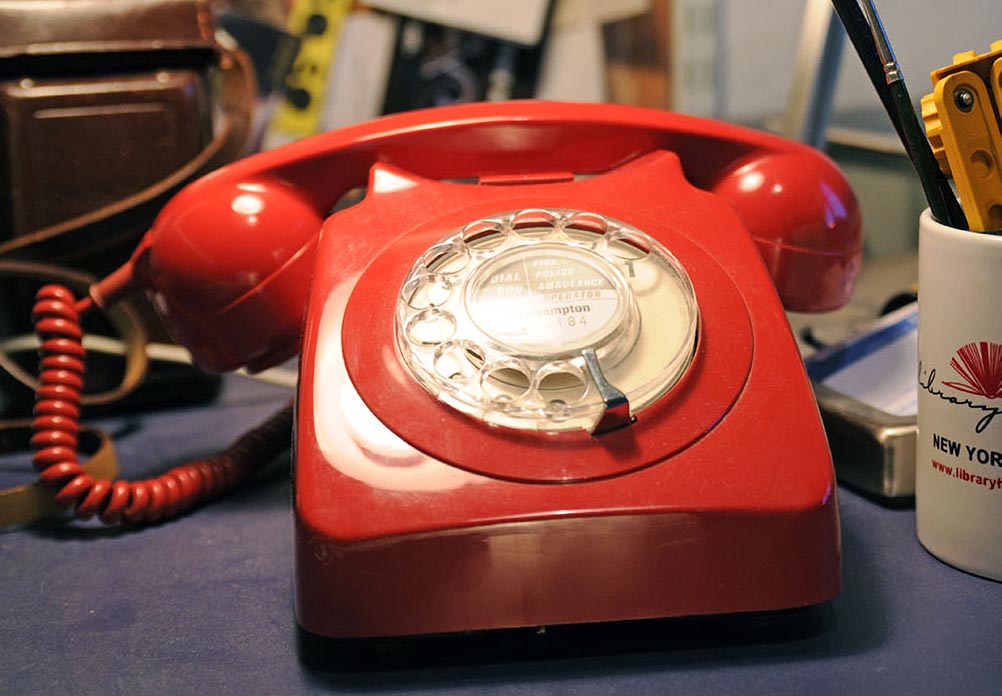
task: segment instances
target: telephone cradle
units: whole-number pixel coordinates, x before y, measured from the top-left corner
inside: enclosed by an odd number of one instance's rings
[[[330,637],[371,637],[782,609],[822,603],[839,592],[839,526],[832,463],[813,395],[783,310],[829,310],[847,301],[861,260],[860,218],[854,195],[835,165],[808,147],[744,128],[671,113],[620,106],[526,101],[455,106],[396,115],[324,134],[236,162],[185,188],[164,208],[128,266],[91,290],[95,302],[108,305],[127,287],[147,288],[171,333],[209,370],[263,369],[301,352],[294,439],[295,589],[297,618],[307,632]],[[347,193],[364,186],[364,198],[330,212]]]

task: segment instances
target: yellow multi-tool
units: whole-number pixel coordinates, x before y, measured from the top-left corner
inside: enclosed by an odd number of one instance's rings
[[[935,70],[931,74],[934,90],[922,98],[922,114],[930,143],[942,171],[953,179],[971,230],[986,231],[1002,229],[1002,133],[1000,129],[1000,105],[1002,101],[1002,41],[995,41],[988,52],[979,55],[974,50],[956,54],[951,65]]]

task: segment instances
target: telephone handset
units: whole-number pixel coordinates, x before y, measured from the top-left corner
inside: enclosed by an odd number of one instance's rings
[[[494,184],[543,181],[549,171],[588,175],[609,171],[650,151],[671,151],[679,157],[686,179],[698,188],[715,194],[733,205],[756,243],[787,310],[818,311],[836,308],[848,300],[861,258],[860,226],[855,200],[842,175],[818,153],[798,144],[737,127],[673,114],[603,105],[516,102],[407,113],[321,135],[243,160],[210,175],[179,193],[163,210],[136,255],[136,270],[161,298],[167,320],[202,364],[211,369],[262,368],[298,352],[298,339],[319,229],[336,202],[349,190],[364,185],[371,166],[381,163],[432,180],[476,178]],[[256,336],[242,336],[253,325]]]
[[[611,105],[510,102],[456,106],[397,115],[309,139],[235,163],[189,186],[166,205],[129,264],[90,289],[94,303],[106,305],[135,288],[147,289],[170,331],[208,369],[268,368],[302,350],[295,434],[297,614],[304,629],[330,636],[382,636],[513,626],[786,608],[825,601],[838,591],[838,526],[830,455],[806,376],[781,307],[802,311],[830,310],[848,299],[862,255],[856,199],[836,167],[810,148],[747,129],[675,114]],[[365,184],[363,200],[329,215],[342,195]]]

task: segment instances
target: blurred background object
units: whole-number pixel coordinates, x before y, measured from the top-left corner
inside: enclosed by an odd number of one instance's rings
[[[391,0],[293,0],[285,29],[300,41],[300,49],[284,86],[284,97],[274,104],[265,146],[270,147],[316,132],[367,120],[384,113],[460,102],[533,97],[543,99],[581,101],[610,101],[663,108],[671,107],[668,70],[670,0],[519,0],[507,3],[455,2]]]
[[[555,100],[619,102],[718,118],[803,139],[826,151],[847,174],[861,201],[869,259],[915,254],[915,220],[926,203],[909,162],[856,58],[835,48],[842,37],[827,0],[509,0],[503,3],[459,0],[9,0],[0,9],[0,259],[54,263],[72,270],[102,274],[121,263],[166,200],[188,181],[246,153],[400,110],[464,101],[530,97]],[[930,70],[947,62],[958,47],[984,49],[1002,27],[1002,5],[984,0],[956,0],[948,13],[935,0],[880,0],[880,10],[917,96]],[[4,281],[0,329],[7,338],[22,330],[29,289]]]

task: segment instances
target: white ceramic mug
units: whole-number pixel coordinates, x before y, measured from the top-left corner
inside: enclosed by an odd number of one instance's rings
[[[957,230],[935,222],[927,209],[919,219],[919,307],[918,434],[916,472],[916,506],[918,537],[927,550],[949,564],[978,575],[1002,580],[1002,236]]]

